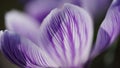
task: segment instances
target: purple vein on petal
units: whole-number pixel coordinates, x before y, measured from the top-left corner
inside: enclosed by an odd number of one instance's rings
[[[5,31],[4,34],[2,35],[2,37],[1,37],[1,42],[0,42],[1,43],[1,48],[3,52],[6,55],[6,57],[14,63],[17,64],[18,66],[24,67],[26,63],[25,61],[25,58],[22,52],[20,53],[20,51],[15,49],[17,49],[17,46],[15,46],[16,45],[20,44],[20,41],[19,41],[19,36],[16,35],[12,36],[8,34],[8,31]],[[11,41],[7,41],[10,40],[11,37],[12,40]],[[19,57],[17,53],[19,53]],[[12,44],[15,44],[14,46]],[[16,41],[14,41],[15,39]],[[18,60],[17,58],[19,58]],[[22,59],[20,60],[20,59]],[[10,46],[9,45],[10,45]],[[12,46],[11,46],[12,45]],[[13,47],[14,47],[14,48]],[[13,51],[13,52],[12,52]],[[10,53],[11,52],[11,53]]]
[[[42,48],[40,48],[29,40],[25,38],[21,37],[17,34],[13,32],[7,31],[5,31],[3,35],[1,40],[2,40],[0,43],[2,44],[2,48],[1,46],[2,51],[8,59],[15,63],[16,64],[21,67],[36,67],[34,68],[42,67],[58,67],[57,63],[55,63],[53,59],[50,58],[50,54],[49,56],[45,51],[44,52]]]
[[[70,66],[72,65],[73,66],[79,65],[77,64],[86,62],[87,58],[87,57],[89,54],[89,52],[91,45],[90,45],[92,40],[92,36],[93,30],[91,18],[88,13],[81,8],[71,4],[66,4],[61,8],[55,9],[51,11],[51,12],[46,18],[41,25],[40,29],[41,37],[41,41],[42,41],[41,43],[45,46],[42,46],[46,49],[44,50],[48,50],[48,52],[54,53],[58,53],[60,58],[60,59],[56,58],[56,61],[62,59],[64,61],[60,61],[65,65]],[[54,58],[56,54],[53,54],[53,56]],[[77,57],[81,57],[81,59],[79,58]],[[45,42],[46,41],[48,42]],[[87,51],[84,51],[85,50]],[[55,52],[52,52],[53,51]]]

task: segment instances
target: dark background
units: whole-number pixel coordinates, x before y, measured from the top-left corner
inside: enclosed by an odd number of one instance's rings
[[[90,66],[92,68],[120,68],[120,37],[118,37],[118,38],[115,42],[114,44],[113,42],[113,46],[112,46],[103,53],[97,57],[93,60]],[[0,0],[0,30],[4,30],[5,28],[5,22],[4,17],[5,13],[13,9],[22,10],[23,10],[23,6],[25,6],[21,3],[17,1],[19,0]],[[18,68],[18,67],[7,60],[4,55],[0,52],[0,68]],[[96,24],[95,25],[95,29],[96,27],[95,32],[95,38],[100,24],[100,21],[101,23],[104,18],[106,13],[107,12],[103,12],[105,13],[99,14],[99,16],[94,18],[95,22],[99,22]]]

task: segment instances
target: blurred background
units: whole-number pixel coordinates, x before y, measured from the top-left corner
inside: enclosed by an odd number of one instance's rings
[[[90,65],[90,68],[120,68],[120,35],[117,40],[116,39],[115,43],[112,44],[112,46],[100,55],[95,58]],[[24,5],[17,0],[0,0],[0,30],[4,30],[5,28],[5,22],[4,17],[5,13],[13,9],[15,9],[23,11],[23,9]],[[0,68],[20,68],[18,67],[17,66],[13,64],[5,58],[5,57],[0,51]],[[101,15],[100,13],[99,16],[94,18],[95,22],[99,22],[98,23],[94,25],[96,26],[95,33],[95,37],[96,37],[99,26],[103,19],[104,19],[106,12],[105,12]]]

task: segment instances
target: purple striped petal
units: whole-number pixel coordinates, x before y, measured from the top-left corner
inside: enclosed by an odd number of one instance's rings
[[[17,34],[12,32],[6,31],[4,32],[2,37],[1,40],[1,44],[3,53],[13,62],[21,67],[31,68],[48,67],[78,67],[82,68],[82,65],[88,60],[89,54],[91,48],[93,32],[93,27],[91,18],[89,14],[83,9],[74,5],[70,4],[66,4],[60,9],[54,9],[45,19],[41,25],[40,30],[40,37],[39,44],[37,45],[31,41],[34,41],[29,38],[28,36],[26,39],[26,34],[22,34],[16,31],[14,32],[17,32]],[[13,17],[10,17],[15,19],[14,20],[18,22],[20,21],[20,22],[22,21],[18,19],[21,17],[21,14],[19,18],[15,18],[13,14]],[[11,19],[9,20],[11,23]],[[12,30],[13,28],[9,29]],[[24,21],[24,20],[25,19],[21,20]],[[27,31],[26,28],[25,31]],[[9,18],[9,13],[8,16]],[[20,25],[22,26],[21,23]],[[27,29],[29,30],[28,27]],[[13,22],[13,19],[12,20]],[[26,19],[25,20],[26,22]],[[20,35],[22,36],[19,36]],[[28,40],[29,39],[31,40]]]
[[[2,36],[1,39],[0,44],[1,42],[1,49],[7,58],[9,59],[14,63],[22,67],[24,67],[25,63],[26,65],[24,54],[23,56],[23,52],[19,51],[18,46],[16,45],[20,45],[20,40],[19,36],[8,33],[8,31],[5,31]]]
[[[112,5],[110,9],[109,9],[105,19],[101,25],[99,30],[98,33],[97,39],[95,45],[93,52],[93,55],[91,56],[96,56],[97,55],[103,51],[110,46],[110,44],[114,42],[117,36],[119,35],[120,31],[120,19],[119,21],[120,17],[120,5],[116,6],[114,6]]]
[[[33,41],[33,42],[37,42],[37,39],[39,35],[39,27],[36,20],[35,20],[29,16],[21,12],[14,10],[13,10],[9,12],[5,15],[5,21],[7,29],[15,32],[18,33],[18,34],[23,36]]]
[[[2,47],[2,51],[7,58],[14,63],[23,68],[33,68],[48,67],[58,67],[58,63],[60,62],[54,62],[53,58],[52,60],[51,57],[46,53],[47,52],[42,50],[44,49],[40,48],[29,40],[25,38],[21,37],[17,34],[13,32],[7,31],[5,31],[1,39],[1,42],[0,43],[2,44],[1,49]]]
[[[68,66],[69,67],[74,66],[72,67],[77,66],[83,65],[88,59],[88,57],[90,50],[93,36],[93,27],[91,18],[89,14],[83,9],[74,5],[70,4],[66,3],[68,4],[63,5],[65,6],[59,9],[57,8],[51,11],[51,13],[47,16],[41,25],[40,29],[41,37],[41,45],[45,45],[43,46],[42,46],[53,58],[57,63],[60,62],[60,64],[64,67]]]

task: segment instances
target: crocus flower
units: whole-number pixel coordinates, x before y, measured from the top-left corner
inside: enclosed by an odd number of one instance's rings
[[[103,51],[110,46],[110,45],[116,38],[120,32],[120,22],[119,20],[120,16],[120,12],[119,10],[120,6],[120,2],[118,1],[113,1],[113,2],[107,13],[105,18],[102,23],[99,29],[96,41],[93,48],[92,49],[93,35],[93,31],[94,33],[93,27],[93,23],[92,18],[89,13],[84,9],[74,4],[66,3],[62,6],[58,8],[52,9],[49,14],[45,17],[40,19],[42,19],[40,25],[39,23],[40,21],[36,19],[30,15],[25,13],[14,10],[13,10],[9,12],[5,15],[5,19],[7,30],[3,31],[0,32],[0,42],[1,50],[8,59],[17,65],[23,68],[39,68],[52,67],[71,68],[84,68],[84,66],[87,62],[88,60],[92,59],[102,52]]]

